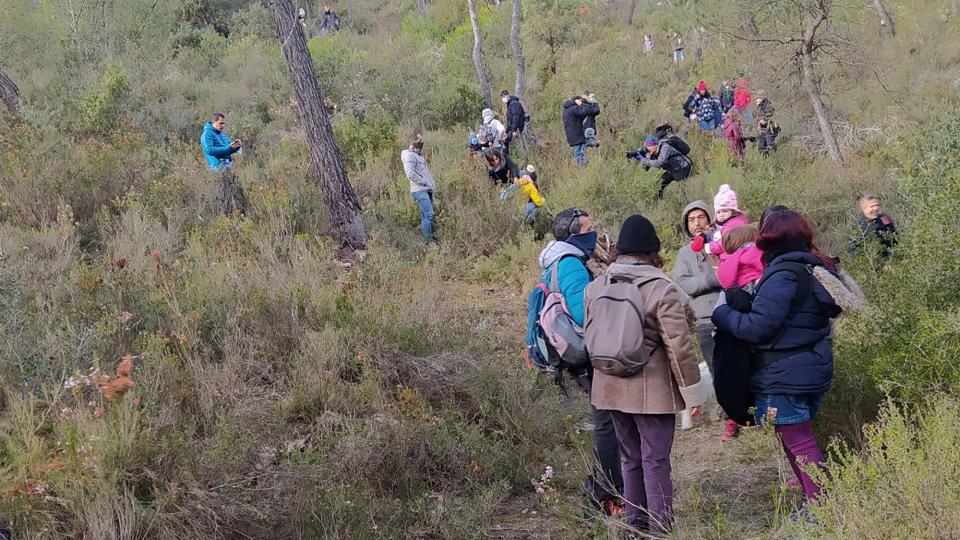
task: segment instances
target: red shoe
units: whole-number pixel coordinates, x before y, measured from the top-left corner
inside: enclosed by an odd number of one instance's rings
[[[736,422],[729,418],[726,422],[724,432],[720,437],[722,443],[737,437],[740,431],[740,426]]]
[[[605,514],[609,516],[616,517],[624,514],[625,510],[623,504],[617,500],[613,499],[609,499],[604,502],[603,508]]]

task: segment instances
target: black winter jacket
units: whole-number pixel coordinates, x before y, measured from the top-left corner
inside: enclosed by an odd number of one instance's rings
[[[599,106],[595,103],[589,103],[585,102],[578,106],[573,100],[568,100],[563,105],[562,119],[567,141],[570,146],[583,145],[586,141],[584,134],[584,120],[592,114],[599,114]]]
[[[766,269],[761,284],[754,297],[750,313],[737,312],[727,305],[717,306],[711,319],[717,328],[753,345],[755,350],[781,352],[781,358],[753,372],[750,382],[750,392],[769,394],[803,394],[824,392],[830,387],[833,371],[833,360],[830,319],[837,316],[841,311],[830,295],[814,277],[808,276],[810,287],[806,297],[795,303],[795,297],[800,293],[801,287],[795,274],[783,268],[784,263],[798,263],[817,267],[823,263],[813,254],[805,252],[791,252],[776,257]]]
[[[525,123],[525,115],[523,107],[518,97],[514,96],[511,96],[506,106],[507,110],[506,114],[507,124],[506,129],[507,133],[511,134],[515,131],[523,131]]]

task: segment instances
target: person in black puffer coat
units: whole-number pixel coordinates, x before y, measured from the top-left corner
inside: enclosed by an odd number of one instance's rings
[[[585,147],[586,143],[584,121],[588,116],[599,114],[599,106],[595,103],[588,102],[581,96],[577,96],[563,103],[562,120],[566,138],[572,150],[574,159],[578,165],[586,165]]]
[[[822,466],[823,457],[812,431],[811,424],[831,384],[833,372],[832,320],[842,311],[829,293],[811,274],[811,267],[822,266],[833,273],[837,271],[835,263],[818,251],[813,241],[813,230],[805,218],[790,209],[773,212],[765,221],[755,245],[762,250],[766,269],[747,312],[740,312],[725,304],[718,306],[711,317],[717,329],[751,345],[753,367],[748,386],[755,399],[755,419],[758,424],[773,424],[780,438],[788,460],[803,488],[806,500],[815,500],[821,489],[802,468],[805,463]]]

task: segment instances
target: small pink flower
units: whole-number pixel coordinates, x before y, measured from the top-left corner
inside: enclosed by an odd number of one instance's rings
[[[119,316],[119,319],[121,323],[126,323],[130,321],[133,317],[133,314],[127,311],[122,311]]]

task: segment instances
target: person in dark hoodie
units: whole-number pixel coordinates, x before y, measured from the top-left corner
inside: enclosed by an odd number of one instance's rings
[[[511,160],[503,147],[492,147],[484,149],[483,153],[487,166],[488,177],[495,182],[503,185],[510,184],[513,180],[519,176],[519,170],[516,164]]]
[[[674,146],[670,139],[661,141],[651,135],[644,140],[644,149],[628,152],[626,156],[637,160],[646,168],[659,168],[664,171],[661,177],[661,183],[654,200],[661,200],[666,186],[673,182],[686,179],[692,172],[693,163],[691,159]]]
[[[890,258],[891,250],[897,243],[897,230],[893,221],[889,216],[882,212],[880,198],[876,195],[868,194],[861,197],[858,201],[859,211],[856,217],[856,232],[848,239],[847,254],[850,259],[855,258],[859,252],[864,251],[865,246],[871,242],[878,242],[880,259],[884,262]]]
[[[553,232],[555,240],[548,243],[539,256],[539,262],[544,278],[556,262],[558,284],[570,314],[576,324],[582,327],[584,323],[585,290],[593,277],[586,264],[596,249],[597,234],[590,216],[579,208],[567,208],[559,213],[554,220]],[[623,511],[617,494],[623,493],[623,480],[620,455],[611,411],[599,410],[591,405],[591,414],[593,426],[591,437],[596,464],[592,473],[586,480],[585,491],[592,504],[603,509],[608,514]],[[591,394],[593,375],[592,369],[589,365],[571,374],[586,393]]]
[[[826,391],[830,388],[833,374],[832,321],[842,311],[827,290],[811,274],[810,268],[823,267],[834,274],[838,270],[833,260],[821,254],[815,245],[812,226],[799,213],[789,210],[780,210],[769,215],[762,225],[756,245],[762,252],[766,269],[746,313],[725,304],[717,306],[711,318],[717,329],[751,345],[753,367],[749,381],[749,390],[754,396],[756,423],[774,425],[789,463],[802,487],[807,501],[816,500],[821,489],[802,468],[809,465],[822,466],[823,457],[813,433],[811,424],[821,405]],[[795,517],[806,517],[802,507]]]
[[[588,102],[581,96],[576,96],[563,103],[562,120],[566,138],[568,143],[571,147],[574,159],[578,165],[582,166],[586,165],[586,157],[585,153],[586,141],[584,123],[588,116],[599,114],[599,106],[595,103]]]

